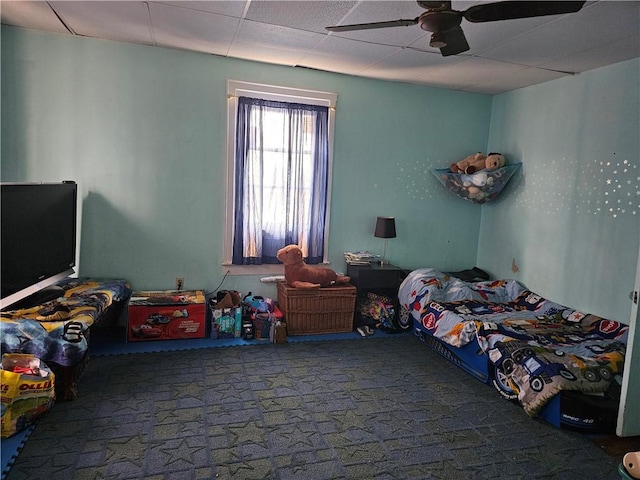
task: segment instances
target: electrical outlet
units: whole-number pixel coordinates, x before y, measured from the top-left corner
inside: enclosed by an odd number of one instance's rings
[[[175,289],[178,290],[182,290],[184,286],[184,277],[176,277],[175,280]]]

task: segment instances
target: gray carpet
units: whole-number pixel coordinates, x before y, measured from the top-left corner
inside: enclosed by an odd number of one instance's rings
[[[391,337],[263,345],[93,357],[80,383],[80,397],[74,402],[58,402],[41,420],[8,474],[6,479],[244,479],[519,479],[617,479],[619,459],[609,455],[583,434],[560,430],[527,416],[520,407],[501,399],[493,388],[479,382],[422,345],[412,334]]]

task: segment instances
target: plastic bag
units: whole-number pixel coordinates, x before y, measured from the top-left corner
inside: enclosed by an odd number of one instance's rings
[[[3,439],[11,436],[35,422],[40,416],[51,408],[55,400],[55,376],[46,364],[32,354],[11,354],[7,353],[2,356],[1,383],[1,435]]]

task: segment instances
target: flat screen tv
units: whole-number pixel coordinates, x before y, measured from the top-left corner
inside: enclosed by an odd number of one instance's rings
[[[1,262],[0,279],[1,291],[0,308],[5,308],[46,289],[61,279],[74,273],[76,249],[77,183],[66,181],[62,183],[0,183],[0,210]]]

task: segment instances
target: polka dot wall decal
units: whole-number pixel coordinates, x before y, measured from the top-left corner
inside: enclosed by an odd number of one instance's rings
[[[414,163],[396,163],[396,169],[398,173],[397,181],[399,186],[397,192],[406,194],[410,198],[417,200],[423,200],[442,199],[450,195],[431,172],[430,169],[434,168],[430,159],[422,160],[416,159]]]
[[[592,184],[592,190],[601,200],[596,205],[604,204],[604,210],[599,207],[593,208],[589,202],[585,202],[587,206],[586,212],[594,215],[605,214],[615,218],[625,215],[637,215],[640,211],[640,178],[638,165],[627,159],[620,161],[593,160],[592,164],[593,170],[599,172],[589,177]],[[588,164],[585,169],[589,168]]]
[[[575,184],[575,172],[578,167],[576,159],[565,157],[559,159],[553,159],[540,162],[526,162],[523,171],[521,184],[512,189],[511,194],[516,205],[522,208],[550,215],[560,214],[564,211],[568,211],[574,200],[574,194],[571,187]]]
[[[604,160],[596,159],[586,162],[578,162],[575,158],[563,157],[537,162],[535,160],[525,161],[521,179],[510,192],[512,203],[519,208],[553,216],[573,213],[596,215],[604,215],[615,219],[627,215],[640,215],[640,166],[629,160]]]

